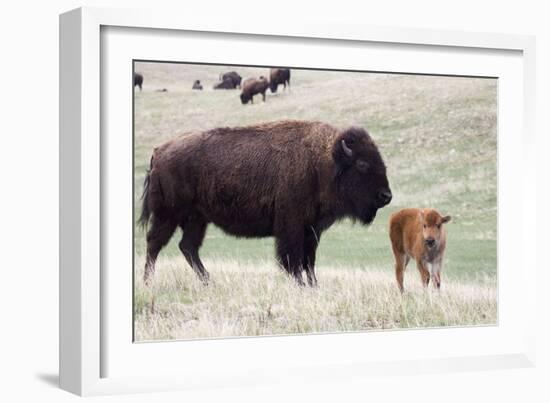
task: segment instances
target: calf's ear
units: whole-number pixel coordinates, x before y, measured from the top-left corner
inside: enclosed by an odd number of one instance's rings
[[[451,216],[448,215],[443,217],[441,222],[442,224],[451,221]]]

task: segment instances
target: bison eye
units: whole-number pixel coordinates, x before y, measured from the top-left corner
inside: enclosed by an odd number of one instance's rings
[[[424,229],[428,227],[427,226],[426,224],[423,224],[423,227]]]
[[[368,162],[364,160],[357,160],[356,165],[357,169],[361,172],[365,172],[368,170],[369,166]]]

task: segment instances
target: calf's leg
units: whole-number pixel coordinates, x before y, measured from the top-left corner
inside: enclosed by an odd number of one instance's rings
[[[440,261],[435,261],[432,265],[432,276],[435,289],[436,287],[439,291],[441,284],[441,274],[442,262]]]
[[[417,259],[417,267],[419,271],[421,276],[421,280],[424,287],[428,287],[430,279],[430,271],[427,269],[426,265],[421,259]]]
[[[406,254],[396,253],[398,254],[394,254],[395,260],[395,270],[396,278],[400,292],[403,293],[404,291],[404,273],[408,259],[407,255]]]
[[[405,292],[403,283],[404,279],[404,272],[409,260],[408,255],[404,251],[402,245],[402,240],[398,233],[394,231],[390,231],[390,237],[392,244],[392,250],[394,255],[395,263],[395,273],[398,286],[401,293]]]

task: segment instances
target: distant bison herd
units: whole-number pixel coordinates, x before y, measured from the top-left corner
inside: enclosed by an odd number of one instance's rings
[[[243,77],[235,71],[231,71],[219,75],[219,82],[212,86],[214,90],[226,90],[241,89],[240,99],[242,104],[253,103],[253,99],[254,95],[261,94],[264,102],[266,101],[266,92],[269,87],[271,93],[276,93],[280,84],[286,91],[287,85],[290,90],[290,69],[286,68],[271,68],[269,72],[269,79],[263,76],[246,78],[243,82]],[[134,87],[138,86],[141,92],[143,83],[143,74],[135,72],[133,76]],[[204,90],[200,80],[195,80],[192,86],[192,90]]]
[[[317,286],[315,271],[316,251],[322,235],[333,223],[347,217],[367,225],[373,222],[378,210],[389,204],[392,198],[384,161],[374,141],[366,130],[360,127],[341,129],[319,122],[285,120],[245,127],[221,128],[187,134],[173,139],[154,149],[145,179],[139,223],[148,227],[146,238],[147,245],[144,280],[147,284],[153,275],[158,254],[171,238],[178,227],[183,231],[178,247],[188,263],[205,284],[210,278],[198,254],[209,223],[213,223],[228,234],[240,237],[274,237],[276,241],[276,256],[279,264],[300,286],[305,284],[302,275],[305,271],[308,285]],[[399,289],[403,293],[403,273],[410,259],[415,259],[425,287],[431,279],[439,290],[446,240],[444,224],[450,221],[450,216],[442,216],[434,209],[404,209],[390,216],[389,234],[395,261],[396,278]],[[235,71],[221,74],[214,89],[241,89],[240,99],[243,104],[252,103],[255,95],[261,94],[265,102],[267,88],[274,94],[280,85],[290,88],[290,69],[272,68],[268,79],[263,76],[244,79]],[[143,75],[134,73],[134,85],[142,89]],[[192,90],[203,90],[200,80],[194,80]]]

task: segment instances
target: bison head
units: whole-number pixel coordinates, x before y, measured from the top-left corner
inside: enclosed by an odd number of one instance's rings
[[[426,209],[424,210],[420,210],[419,214],[420,216],[420,221],[422,224],[422,230],[423,238],[425,246],[429,249],[437,249],[440,243],[442,230],[442,225],[450,221],[452,217],[448,216],[441,216],[436,210],[430,209]]]
[[[250,101],[251,97],[248,95],[244,93],[241,93],[240,97],[242,104],[246,104]]]
[[[367,132],[361,128],[351,128],[342,132],[337,138],[333,146],[332,155],[337,167],[337,189],[339,198],[344,204],[345,214],[359,219],[366,224],[370,224],[374,219],[378,210],[391,202],[392,195],[386,174],[386,167],[376,145]]]
[[[270,90],[272,93],[276,93],[277,92],[278,84],[277,82],[272,80],[271,82],[270,80],[269,86]]]

